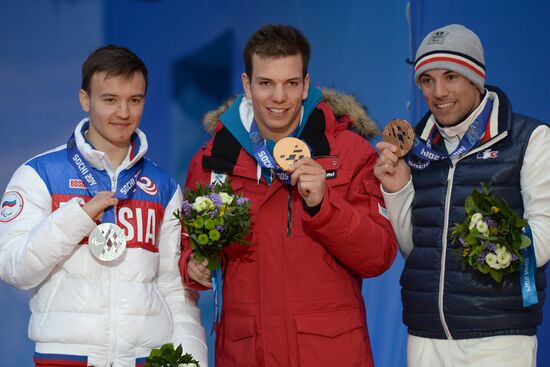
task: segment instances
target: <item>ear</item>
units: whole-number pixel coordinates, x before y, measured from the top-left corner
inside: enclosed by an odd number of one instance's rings
[[[85,90],[81,89],[80,88],[79,97],[80,103],[83,110],[88,113],[90,112],[90,99],[87,92]]]
[[[246,97],[251,98],[252,94],[251,89],[251,82],[246,73],[242,73],[241,78],[243,87]]]
[[[310,77],[309,72],[304,79],[304,87],[302,96],[302,100],[303,100],[307,99],[309,91],[310,79]]]

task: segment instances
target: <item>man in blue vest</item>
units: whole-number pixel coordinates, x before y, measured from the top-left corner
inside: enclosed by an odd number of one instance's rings
[[[422,92],[430,111],[415,127],[418,144],[444,159],[428,159],[418,166],[413,159],[398,159],[396,146],[381,141],[377,146],[381,153],[374,172],[381,182],[389,215],[406,262],[401,279],[404,322],[408,328],[408,366],[469,366],[536,366],[536,329],[542,320],[542,309],[546,282],[544,268],[550,255],[550,129],[540,121],[512,112],[510,101],[501,89],[485,86],[485,65],[482,45],[477,35],[463,26],[454,24],[433,31],[426,36],[417,50],[415,64],[415,80]],[[536,284],[532,296],[538,297],[538,302],[525,307],[520,274],[514,273],[505,276],[501,283],[494,282],[491,277],[461,263],[461,257],[450,237],[450,227],[465,220],[464,202],[474,188],[479,188],[481,182],[489,182],[493,195],[506,201],[513,210],[527,220],[531,229],[537,268],[533,267],[531,278]]]

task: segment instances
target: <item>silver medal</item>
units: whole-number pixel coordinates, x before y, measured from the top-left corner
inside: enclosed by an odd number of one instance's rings
[[[122,229],[114,223],[103,223],[99,225],[90,233],[88,242],[89,250],[94,257],[102,261],[109,262],[118,259],[124,252],[126,248],[126,237]]]

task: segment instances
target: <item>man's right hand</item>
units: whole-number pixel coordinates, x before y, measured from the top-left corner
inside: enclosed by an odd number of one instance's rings
[[[103,191],[97,193],[92,199],[82,206],[82,209],[89,215],[91,219],[95,221],[99,221],[103,215],[106,208],[117,205],[118,199],[114,198],[115,193],[110,191]]]
[[[187,271],[189,279],[193,280],[198,283],[205,287],[209,288],[213,287],[211,279],[211,271],[207,268],[208,262],[207,258],[200,262],[194,259],[194,254],[192,253],[188,262]]]
[[[390,143],[384,142],[380,142],[375,145],[380,152],[380,154],[374,169],[374,173],[381,183],[386,192],[391,193],[400,191],[409,181],[411,173],[410,168],[403,159],[399,158],[395,153],[397,151],[397,147]]]

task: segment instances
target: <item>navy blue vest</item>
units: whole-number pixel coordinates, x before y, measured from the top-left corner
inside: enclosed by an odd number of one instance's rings
[[[513,114],[507,97],[497,88],[489,88],[499,95],[499,133],[479,151],[463,158],[453,167],[449,160],[434,162],[425,170],[413,170],[412,176],[415,189],[415,196],[412,206],[412,219],[414,248],[408,257],[401,278],[404,322],[412,335],[441,339],[445,338],[444,321],[453,340],[500,335],[534,335],[537,327],[541,322],[546,283],[544,268],[537,271],[536,282],[539,304],[523,309],[519,274],[511,274],[504,278],[501,284],[494,282],[491,277],[462,266],[460,255],[456,252],[449,236],[451,227],[456,223],[462,223],[465,217],[464,201],[474,188],[480,188],[480,182],[489,182],[495,196],[505,200],[518,214],[523,215],[523,204],[520,189],[520,173],[526,148],[532,132],[542,123],[525,116]],[[445,152],[444,142],[441,138],[434,149]],[[417,132],[422,131],[429,114],[418,125]],[[444,238],[447,248],[443,251]],[[505,130],[509,134],[502,139]]]

